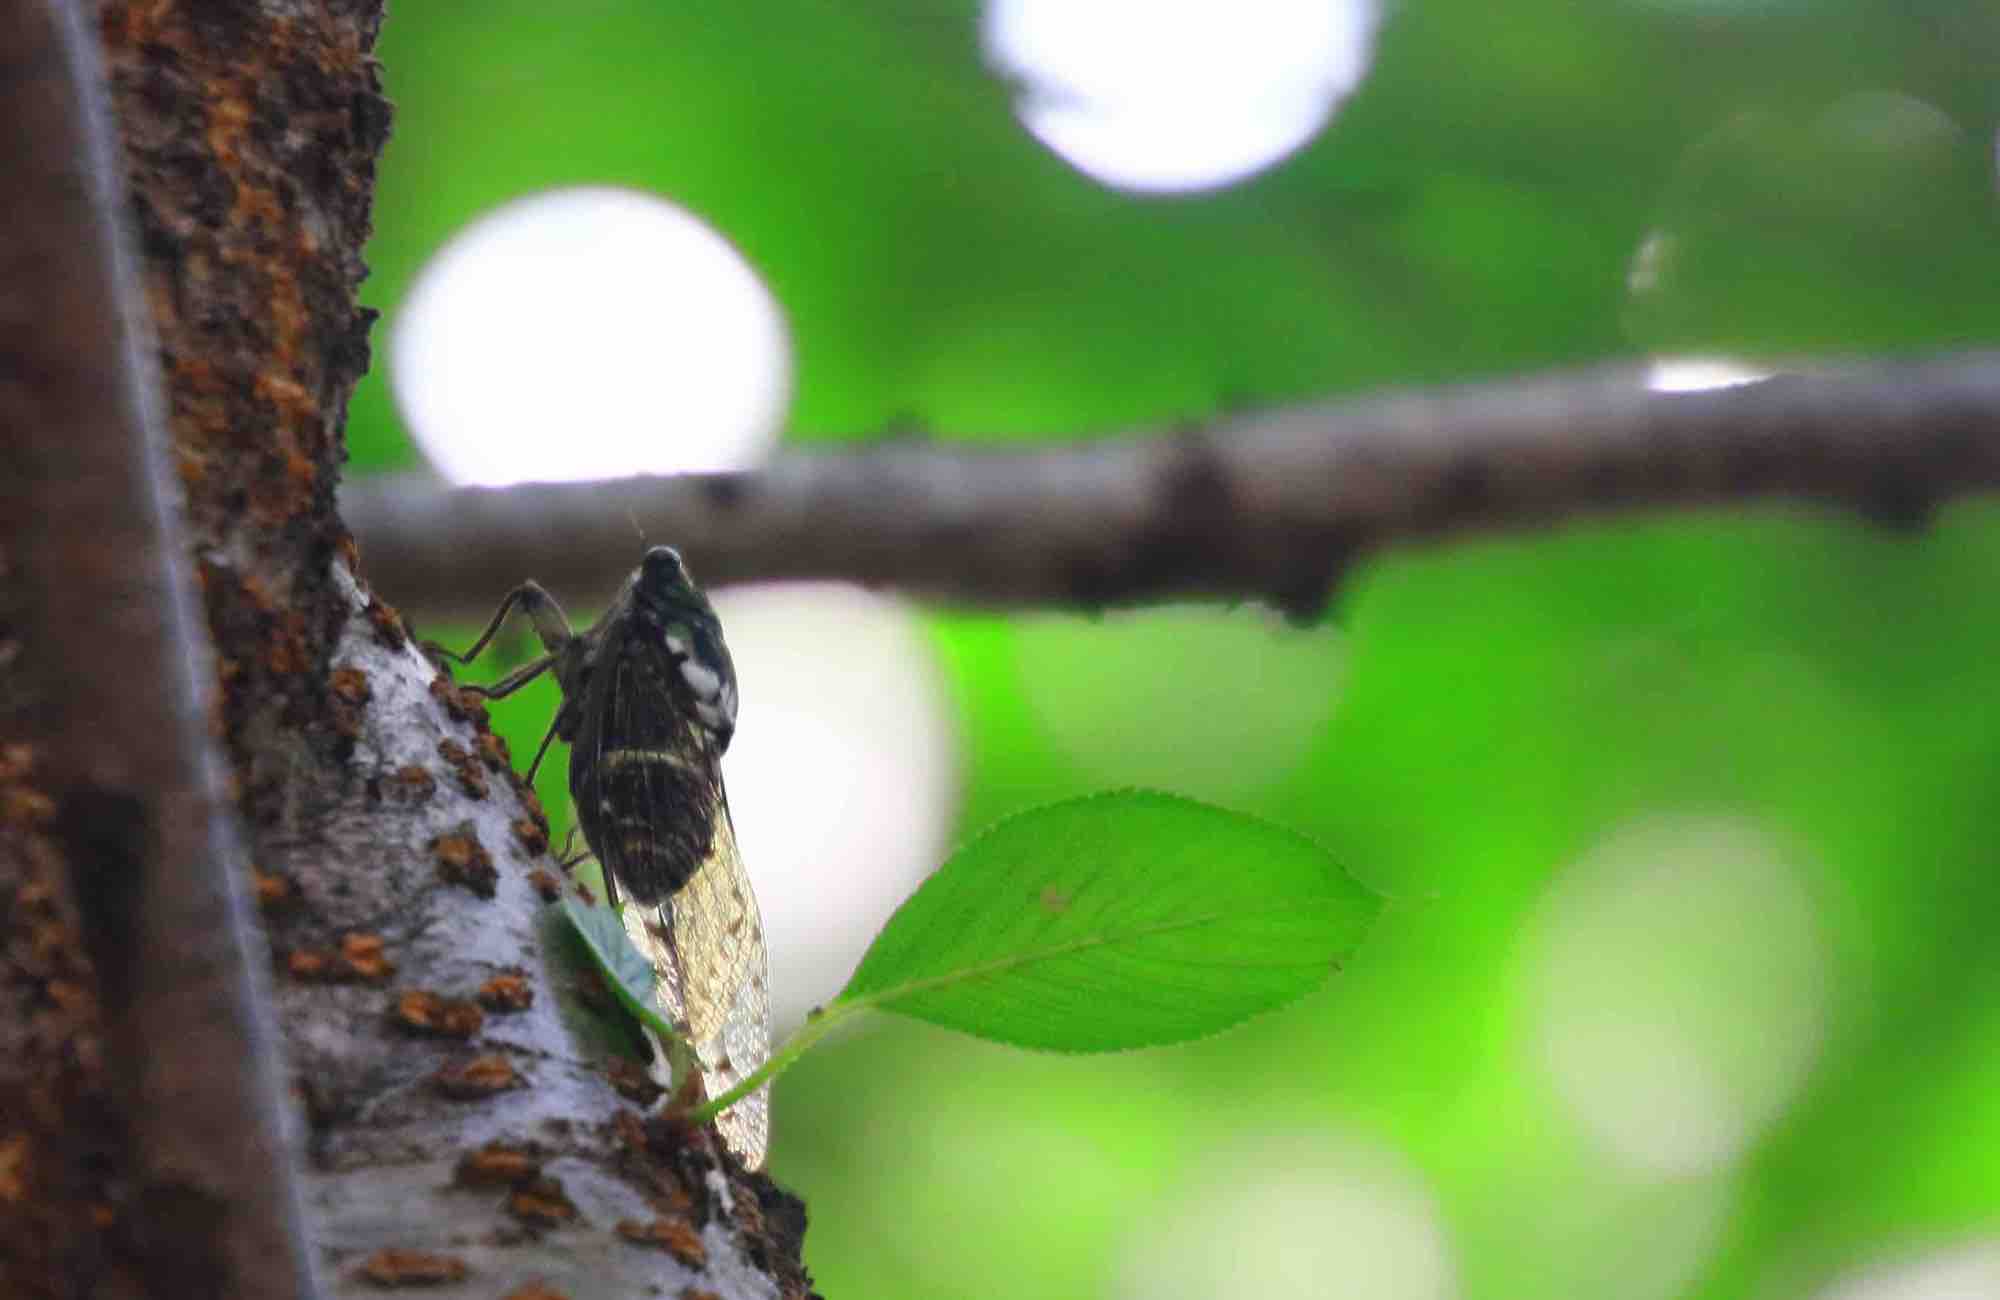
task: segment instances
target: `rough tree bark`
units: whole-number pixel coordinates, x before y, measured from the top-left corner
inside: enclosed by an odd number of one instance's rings
[[[37,3],[0,8],[0,48],[8,58],[0,167],[0,555],[5,557],[0,633],[0,1055],[0,1295],[179,1292],[301,1297],[312,1289],[280,1115],[275,1041],[247,904],[245,856],[206,723],[216,688],[166,464],[168,449],[150,340],[118,219],[123,200],[94,41],[74,12]]]
[[[372,52],[380,0],[297,5],[281,0],[108,0],[94,14],[118,129],[140,290],[155,333],[184,521],[219,673],[218,729],[228,757],[268,938],[284,1067],[302,1138],[291,1162],[321,1287],[333,1295],[417,1283],[442,1296],[802,1295],[802,1207],[760,1176],[746,1174],[704,1134],[676,1130],[635,1101],[629,1071],[569,1026],[576,991],[545,956],[546,822],[483,716],[410,642],[396,613],[371,596],[334,507],[346,401],[367,360],[368,313],[356,303],[375,167],[390,121]],[[10,910],[0,968],[7,1015],[68,998],[87,1008],[107,975],[76,958],[54,968],[35,944],[61,939],[62,907],[42,901],[65,863],[47,832],[49,793],[21,757],[41,741],[29,712],[8,710],[0,879]],[[32,1166],[0,1118],[0,1242],[52,1215],[74,1214],[57,1243],[70,1266],[110,1252],[129,1209],[102,1199],[123,1157],[115,1136],[35,1152]],[[136,1127],[96,1061],[87,1024],[65,1040],[68,1091],[113,1134]],[[210,1293],[175,1274],[98,1276],[52,1264],[37,1286],[48,1295]],[[21,618],[22,583],[12,563],[0,576],[0,647],[45,627]],[[0,541],[19,547],[23,514],[50,503],[13,492]],[[45,662],[74,648],[50,639],[32,648]],[[198,929],[182,937],[193,952],[216,940]],[[4,0],[24,14],[46,0]],[[0,688],[21,683],[0,661]],[[135,676],[123,691],[159,689]]]

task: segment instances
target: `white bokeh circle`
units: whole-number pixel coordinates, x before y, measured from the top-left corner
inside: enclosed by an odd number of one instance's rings
[[[758,894],[772,961],[774,1029],[783,1035],[842,987],[874,934],[915,886],[943,860],[959,792],[959,751],[954,709],[935,651],[915,613],[905,604],[842,583],[791,583],[728,588],[712,593],[737,672],[741,701],[736,732],[723,764],[739,845]]]
[[[1530,1029],[1555,1091],[1583,1131],[1632,1170],[1677,1177],[1726,1168],[1781,1115],[1803,1086],[1819,1050],[1829,1011],[1830,954],[1808,882],[1812,873],[1798,854],[1753,823],[1718,817],[1660,816],[1627,823],[1589,851],[1557,880],[1530,929],[1527,974]]]
[[[1017,114],[1030,132],[1079,171],[1118,188],[1144,192],[1200,190],[1231,184],[1282,160],[1312,138],[1361,79],[1369,62],[1377,13],[1373,0],[986,0],[982,33],[989,63],[1020,84]]]
[[[1208,1300],[1225,1295],[1295,1300],[1337,1295],[1386,1300],[1446,1300],[1457,1293],[1456,1263],[1435,1196],[1419,1172],[1397,1153],[1370,1143],[1309,1131],[1241,1140],[1214,1153],[1180,1181],[1180,1189],[1161,1213],[1145,1215],[1112,1293],[1135,1300]]]
[[[508,202],[460,230],[425,266],[391,322],[388,374],[395,398],[414,439],[435,465],[455,482],[487,485],[750,467],[776,444],[789,405],[792,356],[782,312],[759,276],[725,238],[688,211],[664,199],[630,190],[592,187],[554,191]]]
[[[2000,1240],[1988,1238],[1969,1241],[1862,1268],[1819,1292],[1815,1300],[1964,1300],[2000,1296]]]

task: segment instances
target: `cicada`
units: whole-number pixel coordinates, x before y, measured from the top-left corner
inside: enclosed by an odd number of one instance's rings
[[[656,998],[667,1022],[683,1027],[708,1097],[719,1096],[763,1063],[769,1055],[768,961],[757,904],[736,843],[720,765],[736,725],[737,683],[718,617],[674,548],[654,545],[594,626],[577,635],[554,598],[532,580],[508,593],[485,630],[458,661],[471,663],[516,609],[530,618],[545,654],[487,685],[464,688],[487,698],[502,698],[549,671],[561,686],[561,704],[530,765],[530,782],[555,737],[571,744],[569,784],[582,834],[602,866],[605,886],[632,942],[654,967]],[[768,1146],[768,1087],[736,1103],[716,1121],[724,1139],[749,1168],[760,1167]]]

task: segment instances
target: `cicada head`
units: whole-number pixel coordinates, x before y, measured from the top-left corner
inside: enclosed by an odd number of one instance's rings
[[[726,749],[733,734],[737,707],[737,688],[733,666],[714,607],[696,585],[677,549],[656,545],[648,550],[632,584],[633,608],[646,630],[671,657],[687,707],[714,738],[719,750]]]

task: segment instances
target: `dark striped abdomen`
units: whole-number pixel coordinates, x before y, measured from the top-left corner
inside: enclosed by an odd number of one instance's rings
[[[572,789],[586,838],[623,889],[641,904],[657,904],[684,886],[710,853],[720,792],[713,760],[697,754],[691,761],[670,748],[602,750],[580,773],[572,763]]]

